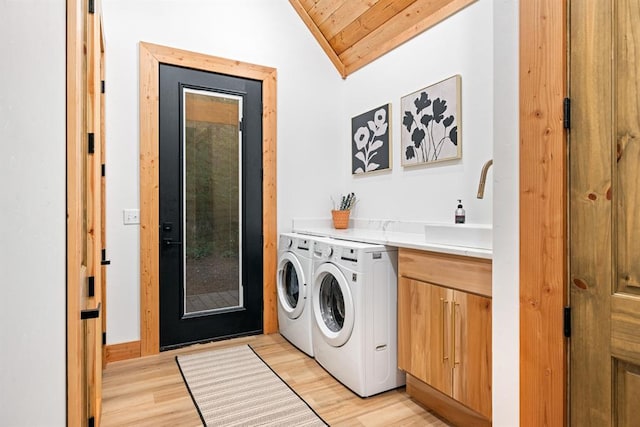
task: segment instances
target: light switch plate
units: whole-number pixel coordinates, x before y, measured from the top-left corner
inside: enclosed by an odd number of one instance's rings
[[[140,213],[139,209],[124,209],[123,214],[123,221],[125,225],[139,224],[140,222]]]

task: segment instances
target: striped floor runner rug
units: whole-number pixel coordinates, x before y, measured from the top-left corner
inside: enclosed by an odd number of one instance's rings
[[[282,380],[270,368],[248,345],[244,345],[175,357],[186,384],[205,426],[326,426],[322,419]]]

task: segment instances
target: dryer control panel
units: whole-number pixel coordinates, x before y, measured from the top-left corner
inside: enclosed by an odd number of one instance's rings
[[[310,248],[311,243],[309,239],[298,239],[297,246],[297,248],[303,250],[307,250],[307,252]]]
[[[358,263],[361,251],[356,248],[347,247],[320,242],[316,242],[314,249],[314,258],[323,260],[336,262],[339,261],[346,261],[354,263]]]

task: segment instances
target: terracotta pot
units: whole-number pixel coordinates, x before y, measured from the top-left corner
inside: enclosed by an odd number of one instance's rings
[[[348,224],[350,212],[350,210],[331,210],[332,215],[334,227],[336,229],[344,229],[348,228]]]

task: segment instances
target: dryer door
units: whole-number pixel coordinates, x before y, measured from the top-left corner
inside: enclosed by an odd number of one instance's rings
[[[289,318],[294,319],[298,318],[303,311],[306,299],[307,288],[303,270],[299,259],[291,252],[285,252],[280,257],[278,268],[278,280],[277,289],[279,304]]]
[[[312,303],[315,321],[325,341],[336,348],[342,345],[350,338],[353,328],[355,316],[352,294],[347,281],[337,266],[331,263],[324,263],[319,266],[315,273],[312,297]]]

